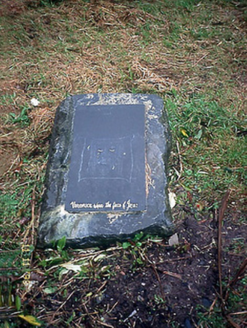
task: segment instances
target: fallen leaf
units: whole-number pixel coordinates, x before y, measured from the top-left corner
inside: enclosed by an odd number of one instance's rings
[[[181,128],[180,131],[181,132],[183,136],[188,137],[189,137],[185,129]]]
[[[58,288],[56,287],[46,287],[48,288],[44,288],[43,292],[46,294],[52,294],[56,292]]]
[[[23,319],[29,323],[30,324],[36,326],[41,326],[41,323],[38,321],[37,320],[34,316],[28,315],[24,316],[26,315],[19,315],[19,317]]]
[[[169,192],[169,199],[171,210],[174,206],[175,208],[176,202],[176,194],[172,192]]]
[[[81,265],[77,265],[70,263],[72,262],[69,262],[65,263],[60,265],[60,266],[68,270],[70,270],[76,272],[80,272],[81,270]]]
[[[22,303],[21,304],[21,299],[18,294],[17,296],[16,294],[15,299],[15,304],[17,311],[20,311]]]
[[[23,283],[24,287],[25,286],[26,291],[28,291],[29,292],[35,284],[35,281],[29,280],[25,280],[24,278]]]
[[[199,140],[201,139],[202,135],[202,130],[199,130],[197,134],[196,136],[195,134],[195,138]]]
[[[106,257],[106,254],[99,254],[98,256],[94,258],[95,263],[96,262]]]

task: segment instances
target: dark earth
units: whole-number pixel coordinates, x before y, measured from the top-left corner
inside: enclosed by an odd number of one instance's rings
[[[176,230],[179,237],[179,244],[171,246],[160,238],[157,242],[145,241],[131,242],[131,246],[127,250],[114,251],[114,247],[101,262],[99,268],[85,278],[69,274],[60,281],[60,292],[50,293],[46,299],[40,291],[47,286],[45,281],[38,283],[34,293],[26,295],[27,303],[27,308],[35,309],[36,315],[43,313],[47,327],[68,327],[67,321],[74,316],[79,318],[72,322],[71,327],[177,327],[198,327],[199,318],[210,316],[212,311],[221,311],[216,309],[216,300],[219,293],[218,261],[217,256],[217,238],[218,224],[213,212],[207,218],[198,220],[189,207],[175,208],[174,216],[184,214],[184,219],[178,222]],[[222,280],[227,284],[236,274],[245,257],[247,233],[246,225],[239,226],[233,222],[237,219],[228,211],[225,216],[222,232]],[[212,319],[212,327],[225,327],[218,324],[217,319]],[[67,289],[66,297],[62,296],[65,285]],[[246,299],[242,305],[242,311],[246,308]],[[237,283],[233,289],[233,293],[237,293]],[[239,246],[237,250],[235,240],[239,240]]]

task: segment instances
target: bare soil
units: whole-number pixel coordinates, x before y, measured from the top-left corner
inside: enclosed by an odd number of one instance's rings
[[[85,327],[89,328],[102,327],[156,327],[198,327],[199,316],[209,317],[216,306],[216,301],[219,295],[219,278],[217,248],[217,223],[216,218],[210,215],[203,220],[198,221],[188,209],[177,208],[175,212],[183,212],[185,216],[183,221],[178,222],[176,229],[179,239],[179,245],[169,246],[167,241],[145,242],[139,247],[135,247],[134,241],[132,250],[120,250],[111,253],[103,259],[100,265],[93,275],[86,279],[80,278],[74,279],[71,273],[65,276],[60,283],[60,287],[67,286],[66,296],[61,292],[55,292],[45,297],[42,291],[47,285],[45,280],[37,284],[34,291],[26,296],[27,308],[36,312],[36,316],[42,317],[47,327],[68,327],[67,321],[73,317],[69,327]],[[246,255],[247,235],[247,226],[234,223],[234,218],[229,211],[225,215],[222,233],[223,246],[222,259],[222,279],[225,285],[235,276]],[[242,316],[238,327],[244,327],[247,318],[245,313],[245,320]],[[238,309],[246,310],[246,299],[242,304],[238,303]],[[215,320],[210,327],[224,327],[229,325],[219,326]],[[240,241],[238,250],[235,243],[236,238]],[[237,294],[237,285],[232,288],[233,292]],[[218,309],[220,317],[222,311]]]

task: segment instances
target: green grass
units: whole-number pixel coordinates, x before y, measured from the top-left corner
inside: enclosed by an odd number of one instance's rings
[[[246,187],[246,181],[247,145],[245,137],[238,137],[237,132],[242,129],[245,124],[241,116],[239,118],[233,106],[226,108],[222,107],[215,101],[206,100],[207,95],[201,95],[190,98],[183,98],[178,95],[167,97],[165,104],[169,114],[174,139],[180,144],[181,150],[181,160],[184,168],[181,181],[184,185],[191,190],[196,190],[200,192],[202,198],[206,197],[209,201],[215,199],[227,189],[232,189],[242,193]],[[176,180],[176,174],[174,173],[171,178]]]
[[[246,288],[247,280],[245,276],[241,281],[235,288],[228,288],[227,283],[223,281],[224,293],[225,295],[227,290],[229,293],[224,305],[226,313],[227,314],[239,312],[245,312],[247,304]],[[199,318],[198,326],[200,327],[213,328],[217,327],[222,328],[228,327],[229,323],[222,315],[222,311],[220,302],[218,300],[210,313],[207,309],[202,306],[198,306],[197,310],[198,312],[198,320]],[[235,324],[241,324],[241,318],[236,317],[238,316],[231,315],[231,318],[234,320]],[[236,321],[240,318],[240,322]]]
[[[32,190],[21,188],[17,192],[11,193],[6,193],[0,192],[0,214],[1,212],[0,219],[1,230],[0,239],[1,243],[4,242],[4,249],[8,250],[11,249],[20,248],[20,244],[21,240],[15,235],[15,231],[20,230],[21,234],[25,228],[20,223],[22,220],[22,213],[30,217],[30,209],[29,205],[31,201]]]

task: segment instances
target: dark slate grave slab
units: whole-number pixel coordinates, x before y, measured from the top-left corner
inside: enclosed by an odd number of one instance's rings
[[[127,105],[113,105],[77,106],[74,118],[74,138],[72,142],[72,151],[68,183],[65,202],[65,209],[69,212],[108,211],[116,212],[123,211],[140,211],[146,209],[145,176],[145,105]]]
[[[51,246],[52,242],[66,236],[67,244],[73,247],[106,246],[116,241],[122,241],[132,237],[139,232],[169,236],[172,232],[172,227],[170,209],[167,192],[167,165],[171,142],[169,127],[162,99],[155,95],[129,94],[87,94],[68,97],[57,109],[50,148],[46,179],[46,189],[43,200],[38,237],[38,245],[42,247]]]

